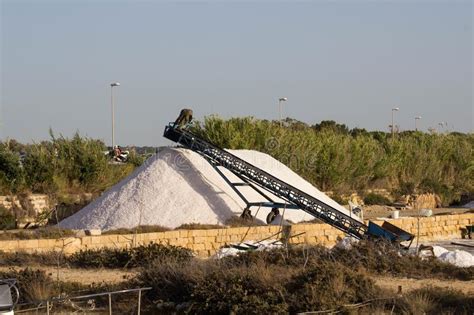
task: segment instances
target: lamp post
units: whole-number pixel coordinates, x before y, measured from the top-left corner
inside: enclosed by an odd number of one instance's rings
[[[399,111],[399,108],[397,107],[393,108],[392,109],[392,117],[391,115],[392,120],[391,124],[392,142],[394,139],[394,112]]]
[[[423,117],[419,116],[416,116],[415,119],[415,131],[418,131],[417,126],[417,121],[421,119]]]
[[[448,123],[446,122],[439,122],[438,124],[440,127],[440,134],[442,132],[442,128],[445,127],[449,126],[448,125]]]
[[[111,88],[111,109],[112,127],[112,150],[114,150],[115,146],[115,126],[114,103],[114,99],[113,88],[116,87],[120,86],[120,83],[118,82],[114,82],[110,84]]]
[[[286,97],[282,97],[280,98],[279,99],[279,114],[280,128],[282,125],[282,107],[281,103],[284,102],[285,102],[289,99]]]

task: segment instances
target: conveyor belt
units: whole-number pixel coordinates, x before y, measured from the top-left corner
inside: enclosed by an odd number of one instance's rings
[[[214,164],[224,167],[239,177],[244,178],[258,186],[267,190],[276,196],[297,206],[304,211],[318,219],[356,238],[361,239],[365,236],[369,228],[365,224],[341,212],[320,200],[292,186],[247,162],[224,150],[219,148],[212,144],[205,141],[187,130],[176,128],[171,124],[165,128],[164,137],[182,145],[183,146],[196,152]]]

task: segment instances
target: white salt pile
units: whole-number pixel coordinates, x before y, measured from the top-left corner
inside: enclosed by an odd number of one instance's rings
[[[435,246],[437,245],[433,246],[432,245],[433,251],[433,253],[435,257],[439,257],[444,254],[449,252],[450,251],[445,248],[440,246]]]
[[[247,241],[240,243],[233,244],[229,246],[220,248],[213,257],[218,259],[229,256],[236,256],[243,253],[250,251],[257,251],[270,250],[284,247],[282,241],[272,240],[266,240],[264,241]]]
[[[335,245],[334,248],[347,249],[347,250],[351,249],[353,244],[355,244],[359,242],[359,240],[355,238],[350,236],[346,236]]]
[[[460,267],[469,267],[474,266],[474,256],[470,253],[466,251],[456,249],[451,251],[441,246],[433,245],[432,248],[432,255],[431,253],[431,249],[427,249],[423,250],[418,253],[420,257],[424,258],[429,257],[433,255],[440,260],[454,265]],[[408,252],[413,255],[416,255],[418,251],[417,248],[413,248]]]
[[[284,218],[281,214],[277,214],[274,219],[269,223],[269,225],[286,226],[290,225],[290,223],[286,220]]]
[[[455,250],[453,251],[447,251],[441,254],[438,258],[439,260],[444,261],[459,267],[469,267],[474,266],[474,256],[469,253],[465,251],[459,250]]]
[[[467,208],[474,209],[474,200],[472,201],[471,201],[468,203],[464,205],[463,204],[463,208]]]
[[[92,229],[111,230],[121,228],[133,228],[139,225],[158,225],[170,228],[175,228],[186,223],[213,224],[224,224],[229,218],[241,215],[245,204],[207,161],[198,154],[188,149],[163,147],[157,154],[150,158],[131,175],[114,186],[82,210],[60,222],[58,226],[73,229]],[[228,151],[254,165],[346,214],[351,215],[349,211],[331,199],[284,165],[268,155],[256,151],[244,150]],[[284,219],[299,222],[315,218],[301,210],[292,210],[286,209]],[[266,201],[261,195],[248,187],[241,187],[244,194],[250,202],[261,202]],[[271,208],[251,208],[253,216],[264,222]],[[241,181],[228,171],[223,170],[233,183]],[[268,193],[274,201],[281,202],[281,200]]]

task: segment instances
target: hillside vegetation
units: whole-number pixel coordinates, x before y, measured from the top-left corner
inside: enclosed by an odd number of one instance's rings
[[[233,149],[253,149],[269,154],[288,166],[323,191],[333,190],[336,195],[354,191],[362,191],[369,188],[385,188],[395,195],[430,192],[438,194],[445,206],[459,200],[462,195],[474,196],[474,175],[473,134],[451,133],[436,134],[408,131],[397,134],[392,138],[389,132],[369,132],[358,128],[350,130],[344,125],[327,120],[312,126],[295,120],[287,119],[282,126],[276,121],[258,120],[250,117],[223,119],[213,115],[194,125],[193,130],[202,137],[221,147]],[[0,143],[0,194],[43,193],[55,196],[86,192],[99,193],[118,182],[144,161],[142,157],[132,153],[127,164],[111,165],[104,153],[107,149],[103,142],[75,134],[71,139],[55,136],[51,131],[51,140],[29,145],[21,144],[13,140]]]
[[[474,159],[473,150],[474,134],[450,133],[434,134],[421,132],[409,131],[396,134],[393,140],[390,133],[380,132],[369,132],[358,128],[350,130],[345,126],[328,120],[312,126],[287,118],[282,128],[278,122],[254,119],[250,117],[242,118],[223,119],[216,116],[211,116],[195,126],[194,131],[204,138],[221,147],[232,149],[253,149],[269,154],[288,166],[323,191],[331,190],[340,193],[363,190],[369,188],[386,188],[396,195],[430,192],[437,193],[445,205],[449,204],[459,199],[461,195],[472,195],[474,191]]]
[[[53,196],[59,196],[70,193],[100,192],[113,185],[126,176],[138,165],[142,163],[140,158],[132,153],[129,163],[121,165],[111,165],[105,153],[107,149],[104,143],[98,140],[82,137],[77,133],[70,139],[63,137],[55,137],[51,131],[51,140],[33,144],[25,145],[12,140],[0,144],[0,194],[6,195],[28,193],[43,193]]]

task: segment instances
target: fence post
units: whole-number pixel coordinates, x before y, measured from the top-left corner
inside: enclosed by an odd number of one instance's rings
[[[51,314],[50,313],[49,306],[49,300],[46,301],[47,315]]]
[[[140,315],[141,311],[141,288],[138,292],[138,306],[137,315]]]
[[[111,295],[109,292],[108,296],[109,306],[109,315],[112,315],[112,302]]]

